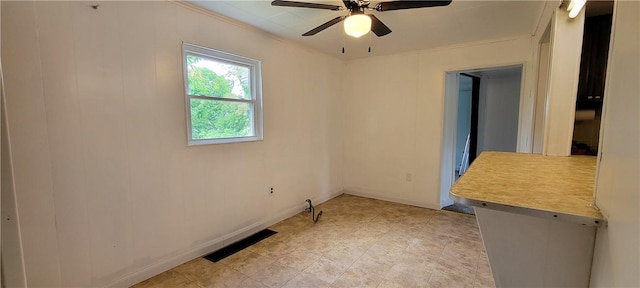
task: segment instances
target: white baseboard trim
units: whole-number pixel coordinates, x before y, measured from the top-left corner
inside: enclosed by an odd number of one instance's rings
[[[303,211],[307,206],[306,202],[302,201],[301,203],[283,211],[263,221],[258,222],[207,242],[203,243],[175,256],[159,261],[140,270],[118,279],[105,286],[107,287],[128,287],[157,275],[196,258],[206,255],[222,248],[237,241],[247,237],[270,226],[293,216]],[[314,203],[314,205],[318,205],[343,194],[342,189],[320,197],[310,198]]]
[[[420,207],[430,209],[436,210],[440,210],[442,208],[438,205],[434,205],[430,203],[423,202],[410,200],[378,194],[366,192],[356,191],[351,189],[349,190],[343,190],[344,194],[352,195],[380,200],[403,204]]]
[[[443,207],[450,206],[448,205],[452,205],[456,202],[454,201],[449,198],[445,199],[444,199],[443,203],[440,205]]]

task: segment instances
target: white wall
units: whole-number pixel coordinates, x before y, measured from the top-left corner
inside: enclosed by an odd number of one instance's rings
[[[585,12],[579,13],[575,19],[569,19],[567,10],[563,7],[556,9],[550,31],[550,59],[548,81],[547,106],[544,123],[545,127],[543,154],[553,156],[570,156],[575,114],[581,56]]]
[[[521,73],[515,73],[496,76],[483,77],[481,81],[478,114],[478,155],[483,151],[493,151],[516,152],[517,148],[518,124],[521,87]]]
[[[549,42],[540,43],[539,54],[539,64],[537,83],[535,106],[535,118],[534,127],[533,146],[532,153],[541,154],[542,152],[544,140],[544,121],[546,113],[547,88],[548,80],[549,56],[550,50],[550,46]]]
[[[8,129],[6,116],[4,92],[0,83],[0,135],[1,139],[0,144],[0,154],[2,159],[0,168],[1,170],[1,198],[0,209],[2,212],[2,232],[0,237],[2,244],[1,262],[2,268],[2,282],[3,287],[22,287],[26,286],[26,281],[24,272],[23,253],[20,236],[20,228],[18,225],[18,218],[15,192],[13,178],[13,170],[11,158],[11,153],[8,138]],[[2,76],[2,71],[0,71],[0,82]]]
[[[440,178],[443,135],[445,71],[458,71],[486,67],[495,67],[525,64],[524,107],[533,101],[531,93],[535,78],[531,72],[532,48],[532,37],[526,37],[469,44],[351,61],[346,64],[345,74],[343,130],[344,146],[344,185],[346,191],[355,194],[433,208],[440,208]],[[519,122],[526,127],[532,123],[532,119]],[[525,111],[519,114],[525,118],[533,115]],[[455,156],[451,157],[452,166]]]
[[[640,184],[638,178],[640,174],[640,131],[639,127],[640,89],[638,82],[640,78],[640,19],[640,1],[616,1],[614,11],[611,48],[609,54],[607,77],[605,86],[604,111],[600,143],[600,160],[597,174],[596,193],[596,203],[608,221],[608,228],[600,228],[597,234],[591,281],[591,287],[640,287]]]
[[[174,3],[162,2],[102,2],[96,11],[86,2],[12,2],[2,1],[2,35],[7,111],[23,246],[28,286],[97,286],[116,283],[124,286],[143,279],[188,259],[220,247],[221,241],[245,230],[262,226],[302,210],[306,198],[325,200],[342,190],[342,61],[278,39],[266,33]],[[181,59],[181,40],[262,60],[264,116],[264,141],[234,144],[187,147]],[[269,186],[275,187],[275,196],[267,196]]]

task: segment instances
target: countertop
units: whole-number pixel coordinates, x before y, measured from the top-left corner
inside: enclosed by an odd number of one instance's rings
[[[568,221],[587,226],[602,227],[606,225],[606,221],[601,213],[593,203],[593,196],[595,180],[596,157],[590,156],[574,156],[568,157],[544,156],[537,154],[531,154],[500,152],[483,152],[472,164],[469,169],[452,187],[450,191],[450,197],[456,202],[473,206],[559,220]]]

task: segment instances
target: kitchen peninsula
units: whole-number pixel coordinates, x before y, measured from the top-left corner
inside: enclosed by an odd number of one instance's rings
[[[593,202],[596,162],[596,157],[588,156],[557,157],[531,154],[496,152],[483,152],[473,163],[470,168],[450,190],[450,196],[455,202],[474,206],[494,278],[498,287],[588,287],[596,229],[606,227],[606,221]]]

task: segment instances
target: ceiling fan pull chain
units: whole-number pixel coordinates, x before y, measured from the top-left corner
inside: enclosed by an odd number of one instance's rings
[[[368,53],[371,53],[371,46],[372,40],[371,31],[367,34],[369,34],[369,42]]]
[[[343,33],[342,38],[343,42],[342,53],[343,55],[345,52],[345,37]]]

